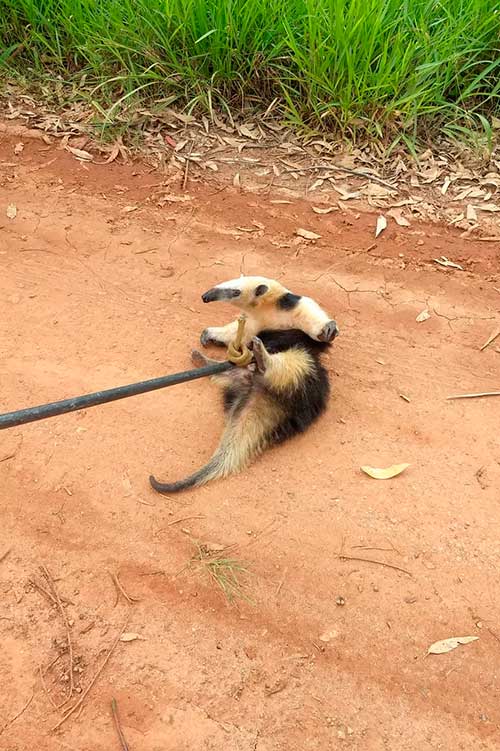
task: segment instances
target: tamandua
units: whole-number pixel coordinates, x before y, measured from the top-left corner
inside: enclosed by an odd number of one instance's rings
[[[237,367],[212,377],[212,381],[222,386],[226,425],[218,447],[207,465],[179,482],[163,483],[150,476],[151,486],[160,493],[171,494],[241,471],[267,448],[306,430],[325,410],[329,393],[328,375],[320,360],[321,353],[330,346],[328,342],[315,340],[299,329],[281,331],[263,330],[249,343],[253,351],[254,363],[245,368]],[[194,365],[201,366],[215,362],[195,350],[192,354]]]
[[[299,329],[316,341],[331,342],[338,333],[337,324],[313,299],[293,293],[275,280],[256,276],[243,276],[238,279],[223,282],[205,292],[202,296],[203,302],[226,301],[241,309],[247,316],[245,328],[244,344],[248,345],[258,332],[267,329],[278,330]],[[233,321],[222,327],[209,327],[202,332],[200,340],[203,346],[210,344],[226,346],[236,337],[237,322]]]

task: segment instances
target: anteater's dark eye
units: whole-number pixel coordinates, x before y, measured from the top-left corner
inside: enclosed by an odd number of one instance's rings
[[[255,296],[257,297],[261,296],[267,292],[268,290],[268,286],[264,284],[258,285],[255,291]]]

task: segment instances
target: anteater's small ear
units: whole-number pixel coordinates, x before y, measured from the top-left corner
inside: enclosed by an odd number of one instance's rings
[[[255,292],[255,297],[258,297],[263,295],[269,290],[268,286],[264,284],[261,284],[256,287]]]

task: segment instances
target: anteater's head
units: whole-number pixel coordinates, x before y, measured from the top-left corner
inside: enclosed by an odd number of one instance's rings
[[[315,340],[325,342],[331,342],[338,333],[336,322],[311,298],[295,294],[275,280],[258,276],[241,276],[240,278],[220,283],[207,291],[202,296],[202,302],[227,301],[251,315],[252,311],[272,312],[273,307],[278,314],[274,328],[280,329],[289,328],[299,328]],[[270,326],[269,317],[265,326]],[[287,319],[286,313],[290,314]]]
[[[243,276],[238,279],[223,282],[205,292],[202,296],[203,302],[207,303],[217,301],[224,301],[229,302],[242,309],[246,310],[260,306],[273,303],[283,296],[288,293],[287,289],[277,281],[265,277],[251,276]]]

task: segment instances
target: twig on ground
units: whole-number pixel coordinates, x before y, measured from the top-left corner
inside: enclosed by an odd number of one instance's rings
[[[500,391],[496,391],[492,392],[485,392],[473,393],[454,395],[446,397],[447,400],[465,399],[474,398],[485,397],[496,396],[500,396]]]
[[[52,594],[41,585],[35,580],[30,578],[27,582],[44,595],[53,605],[57,604],[55,599]]]
[[[500,328],[498,328],[491,334],[484,344],[480,347],[480,351],[484,350],[497,339],[500,335]]]
[[[192,515],[194,516],[190,516],[174,520],[167,524],[167,527],[190,520],[197,519],[202,519],[206,517],[203,515]],[[162,530],[157,530],[160,531]]]
[[[73,671],[74,667],[73,662],[73,648],[69,623],[68,620],[67,615],[62,603],[54,581],[50,573],[45,565],[41,565],[41,570],[47,581],[59,611],[61,615],[66,632],[66,636],[68,648],[69,670],[69,684],[68,695],[64,703],[68,701],[72,698],[74,691],[74,675]]]
[[[129,747],[123,733],[118,712],[117,704],[116,700],[112,697],[111,704],[111,709],[114,722],[121,746],[123,751],[129,751]]]
[[[395,186],[389,182],[377,176],[361,170],[356,170],[333,163],[329,165],[307,165],[300,167],[289,168],[283,160],[279,160],[287,166],[286,172],[291,173],[311,171],[322,170],[335,171],[339,171],[376,182],[395,191],[397,190]]]
[[[288,569],[285,569],[283,576],[277,587],[275,595],[276,599],[278,597],[283,586],[286,576],[288,572]]]
[[[49,701],[52,705],[54,709],[58,710],[67,702],[65,700],[59,704],[56,703],[49,691],[45,681],[44,674],[44,669],[41,663],[39,669],[39,675],[42,688]]]
[[[0,735],[18,719],[28,708],[32,702],[35,696],[35,692],[33,691],[32,695],[19,711],[9,720],[7,722],[0,730]]]
[[[11,454],[6,455],[1,458],[0,459],[0,463],[11,459],[15,457],[16,454],[15,453],[11,453]]]
[[[130,595],[125,591],[118,577],[118,574],[114,574],[110,572],[111,578],[117,589],[117,598],[114,606],[116,607],[119,598],[120,592],[125,599],[131,606],[135,602],[140,602],[140,598],[137,598]]]
[[[12,550],[12,548],[8,548],[1,556],[0,554],[0,563],[4,561]]]
[[[378,565],[400,571],[408,575],[413,578],[413,574],[409,571],[403,568],[396,565],[372,559],[369,559],[361,557],[351,556],[340,554],[338,556],[339,560],[350,561],[356,561],[369,563]]]
[[[188,154],[185,162],[185,166],[182,186],[182,190],[185,191],[186,189],[188,178],[189,167],[191,159],[190,160],[191,153],[193,149],[194,143],[194,141],[191,141],[191,142]]]
[[[76,711],[82,709],[84,701],[90,691],[101,674],[116,648],[125,629],[128,623],[129,617],[129,612],[126,619],[110,649],[108,651],[101,665],[98,669],[86,688],[85,688],[77,702],[72,706],[67,709],[64,715],[52,729],[54,731],[60,728],[65,721]]]

